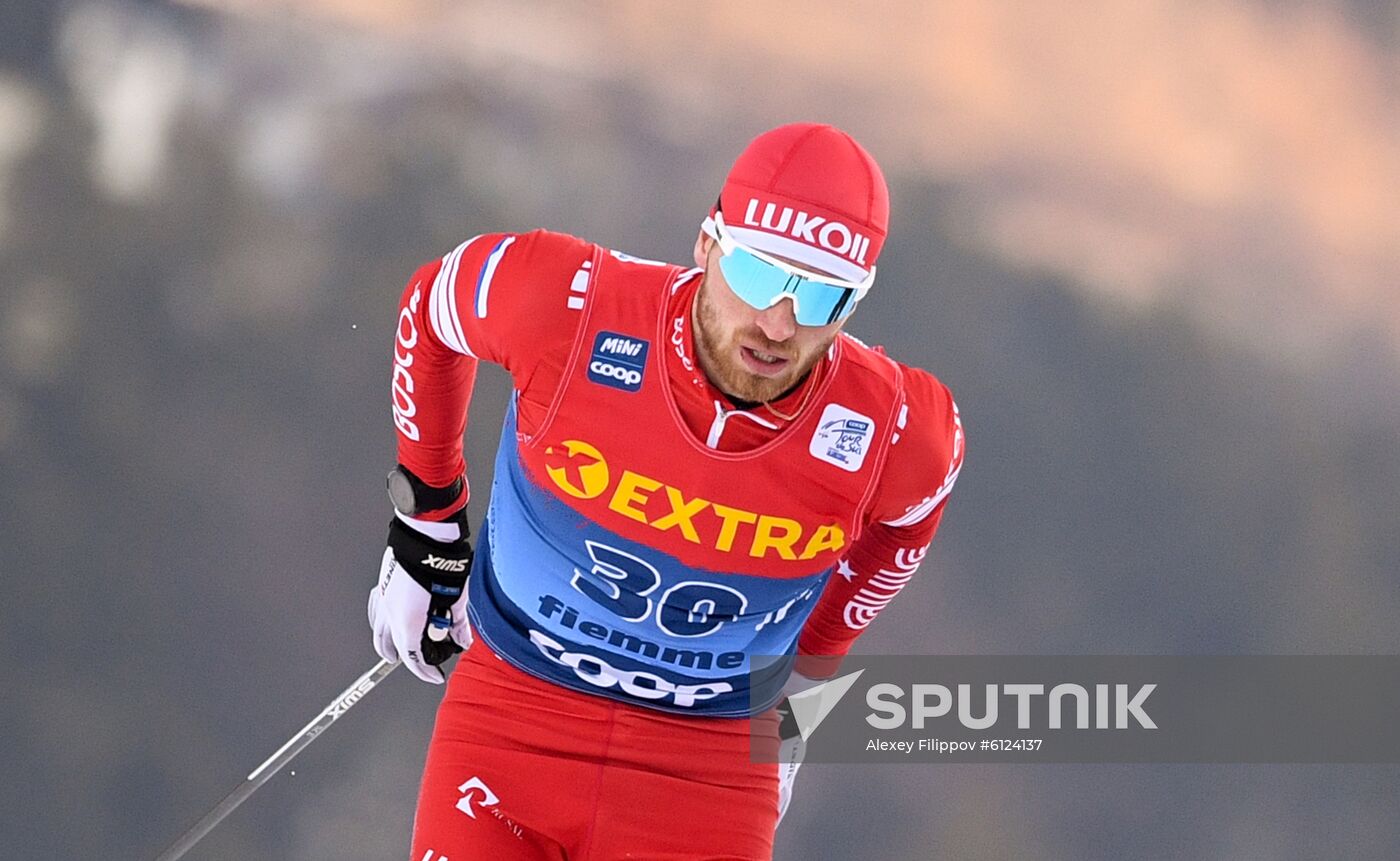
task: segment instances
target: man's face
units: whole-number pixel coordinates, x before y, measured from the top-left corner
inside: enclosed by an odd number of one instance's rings
[[[822,357],[844,324],[844,320],[818,327],[797,325],[791,301],[785,299],[762,311],[753,308],[731,290],[718,266],[719,244],[702,234],[695,247],[696,263],[705,270],[694,308],[694,321],[697,360],[712,384],[728,395],[742,401],[770,402],[796,385]]]

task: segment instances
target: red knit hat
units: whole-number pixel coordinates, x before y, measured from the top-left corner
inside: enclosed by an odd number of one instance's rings
[[[889,205],[887,188],[882,172],[872,156],[848,134],[828,124],[798,123],[778,127],[757,136],[737,158],[723,186],[718,205],[728,232],[743,246],[783,257],[848,280],[860,281],[874,265],[887,234]]]

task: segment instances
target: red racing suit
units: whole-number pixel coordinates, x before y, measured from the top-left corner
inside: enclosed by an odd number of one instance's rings
[[[473,858],[768,858],[777,817],[775,765],[749,761],[749,719],[771,721],[777,687],[749,688],[749,656],[777,655],[784,676],[796,655],[840,656],[910,579],[927,549],[963,460],[963,436],[956,406],[943,384],[842,333],[802,384],[772,408],[738,409],[703,376],[695,362],[690,310],[703,273],[617,254],[571,236],[540,231],[477,236],[417,272],[402,295],[392,391],[399,461],[432,486],[447,486],[464,473],[462,438],[478,358],[506,367],[515,384],[468,590],[475,642],[452,675],[430,746],[415,830],[413,861]]]

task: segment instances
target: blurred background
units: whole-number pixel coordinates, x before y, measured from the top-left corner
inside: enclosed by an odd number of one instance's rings
[[[0,636],[0,855],[11,858],[152,858],[374,660],[363,610],[389,517],[382,479],[394,456],[388,385],[395,301],[413,269],[478,232],[551,227],[641,256],[683,262],[730,161],[753,134],[784,121],[837,122],[877,154],[892,184],[893,220],[878,287],[850,331],[938,374],[957,395],[970,455],[929,561],[856,649],[870,652],[1019,654],[1400,653],[1400,10],[1394,0],[1149,0],[1145,2],[445,2],[441,0],[229,0],[173,4],[107,0],[8,0],[0,5]],[[802,771],[795,807],[778,834],[777,859],[1400,858],[1400,769],[1392,766],[812,766]],[[405,858],[422,755],[440,691],[396,673],[188,856],[209,859]],[[467,444],[479,520],[509,381],[496,369],[482,371]]]

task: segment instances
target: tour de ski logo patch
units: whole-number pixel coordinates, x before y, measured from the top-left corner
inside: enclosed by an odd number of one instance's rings
[[[644,376],[649,345],[648,341],[607,331],[599,331],[596,336],[587,372],[589,381],[629,392],[639,391]]]
[[[849,472],[855,472],[860,469],[869,447],[874,440],[875,423],[872,419],[838,404],[833,403],[826,405],[810,443],[809,452],[813,456]]]

